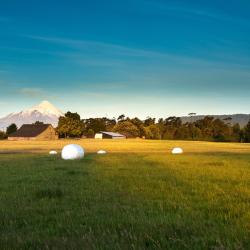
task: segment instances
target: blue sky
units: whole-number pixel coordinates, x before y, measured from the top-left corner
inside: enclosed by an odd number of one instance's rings
[[[185,115],[190,112],[201,114],[217,114],[250,113],[250,1],[246,0],[231,1],[213,0],[208,1],[128,0],[55,1],[9,0],[0,2],[0,116],[29,107],[45,99],[50,101],[63,111],[77,111],[82,117],[117,116],[122,113],[143,118],[148,116],[165,117],[172,115]]]

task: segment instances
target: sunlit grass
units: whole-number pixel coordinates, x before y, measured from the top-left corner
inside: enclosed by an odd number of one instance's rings
[[[82,140],[73,142],[82,144],[87,152],[85,159],[74,161],[62,161],[59,156],[48,156],[48,149],[59,149],[70,141],[34,142],[30,143],[24,142],[0,142],[0,211],[0,243],[1,249],[149,249],[250,249],[250,146],[246,144],[234,144],[195,142],[127,140],[123,141],[106,141]],[[169,153],[172,146],[182,146],[186,154],[175,156]],[[108,155],[99,155],[92,153],[102,148],[108,151]]]
[[[105,140],[85,139],[80,140],[65,140],[43,141],[0,141],[0,153],[3,152],[46,152],[53,149],[57,150],[61,150],[64,145],[72,143],[80,144],[88,152],[95,152],[100,149],[104,149],[114,153],[117,152],[124,153],[122,152],[129,153],[133,152],[136,153],[143,153],[147,152],[156,153],[168,153],[174,147],[179,146],[183,147],[183,148],[186,153],[190,153],[221,152],[244,153],[250,153],[250,144],[230,143],[217,143],[209,142],[187,141],[166,141],[134,139],[122,140]]]

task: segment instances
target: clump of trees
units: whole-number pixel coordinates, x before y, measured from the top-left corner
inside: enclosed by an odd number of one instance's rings
[[[7,127],[6,132],[7,136],[17,131],[17,125],[14,123],[13,123]]]
[[[17,131],[17,125],[13,123],[7,127],[6,132],[2,131],[0,131],[0,140],[7,139],[9,135]]]
[[[7,134],[3,131],[0,131],[0,140],[3,140],[7,138]]]
[[[75,113],[68,112],[64,115],[66,116],[61,116],[59,119],[57,130],[58,133],[61,138],[76,137],[80,137],[83,135],[84,129],[84,123],[81,121],[80,116],[79,114]]]
[[[244,129],[242,133],[244,142],[250,143],[250,120],[247,125]]]
[[[116,132],[120,133],[124,135],[128,138],[135,138],[140,136],[138,127],[131,122],[132,121],[127,120],[123,120],[121,121],[120,121],[114,126],[112,130],[115,132]]]
[[[190,122],[182,123],[181,118],[172,116],[165,119],[161,118],[159,120],[149,117],[145,120],[141,120],[137,117],[133,118],[126,117],[125,115],[120,115],[116,120],[115,118],[111,119],[105,117],[101,118],[97,118],[81,119],[79,115],[76,113],[67,112],[64,117],[60,117],[57,130],[60,137],[64,138],[71,137],[94,137],[95,133],[102,131],[111,131],[120,133],[124,135],[128,138],[134,138],[138,137],[142,138],[160,140],[158,139],[167,140],[199,140],[225,142],[250,142],[250,120],[245,128],[240,128],[239,124],[231,125],[229,118],[224,120],[216,119],[214,117],[208,116],[200,120]]]

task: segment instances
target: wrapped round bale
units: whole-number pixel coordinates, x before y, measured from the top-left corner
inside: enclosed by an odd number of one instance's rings
[[[183,154],[183,149],[179,147],[176,147],[172,149],[172,154]]]
[[[100,150],[96,153],[99,154],[105,154],[108,153],[104,150]]]
[[[65,146],[64,147],[61,154],[62,158],[62,159],[67,160],[71,160],[80,159],[84,157],[84,150],[80,145],[74,144],[70,144]]]
[[[53,150],[52,150],[48,153],[51,155],[57,155],[57,151]]]

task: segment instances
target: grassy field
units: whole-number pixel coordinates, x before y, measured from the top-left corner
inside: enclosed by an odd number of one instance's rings
[[[0,249],[219,249],[250,249],[250,145],[246,144],[169,141],[126,140],[122,141],[108,140],[79,140],[71,141],[62,140],[49,142],[16,142],[0,141]],[[52,149],[60,150],[64,145],[72,142],[80,144],[86,149],[86,158],[76,161],[62,161],[59,156],[49,156],[48,151]],[[182,146],[186,154],[175,156],[170,154],[170,149],[174,146]],[[94,153],[100,149],[108,150],[108,155],[98,155]]]

